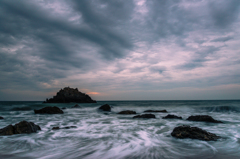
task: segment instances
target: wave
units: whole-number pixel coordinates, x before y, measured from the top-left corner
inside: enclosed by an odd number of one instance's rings
[[[201,107],[201,109],[206,110],[212,112],[240,112],[240,107],[238,106],[209,106],[205,107]]]
[[[25,107],[15,107],[10,110],[12,111],[27,111],[32,110],[32,108],[27,106]]]

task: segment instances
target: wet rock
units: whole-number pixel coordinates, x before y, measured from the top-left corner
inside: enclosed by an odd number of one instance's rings
[[[139,115],[132,117],[135,118],[156,118],[154,114],[141,114],[143,115]]]
[[[162,118],[165,119],[181,119],[183,118],[175,115],[169,114],[166,116]]]
[[[60,108],[63,110],[64,110],[67,108],[65,107]]]
[[[71,108],[81,108],[81,105],[80,107],[77,103],[76,105]]]
[[[220,137],[215,134],[208,132],[197,127],[192,127],[184,125],[182,126],[175,127],[171,134],[174,137],[183,139],[186,138],[196,139],[200,140],[209,141],[214,141],[220,138]]]
[[[1,129],[0,130],[0,135],[8,135],[19,134],[30,133],[34,133],[42,129],[39,126],[34,124],[33,122],[22,121],[18,123],[13,126],[14,125],[9,125]]]
[[[148,112],[161,113],[167,113],[167,111],[165,110],[147,110],[143,112]]]
[[[107,111],[111,111],[111,107],[107,104],[105,104],[100,107],[99,108],[100,110]]]
[[[52,130],[67,129],[74,128],[78,128],[75,126],[69,126],[65,127],[61,127],[63,128],[57,127],[53,127]]]
[[[122,111],[117,114],[136,114],[136,112],[134,111],[128,110],[124,110],[126,111]]]
[[[62,89],[58,92],[57,92],[56,96],[53,96],[53,98],[47,99],[46,100],[44,103],[68,103],[72,102],[79,103],[96,103],[96,101],[91,99],[92,98],[88,95],[79,91],[78,90],[77,88],[73,89],[75,88],[65,87],[66,88]]]
[[[64,112],[59,108],[55,106],[53,107],[45,107],[39,110],[34,110],[35,114],[63,114]]]
[[[201,121],[208,122],[217,123],[221,123],[223,122],[214,119],[210,116],[206,115],[197,115],[195,116],[191,116],[187,118],[187,120],[192,121]]]
[[[4,119],[4,118],[0,116],[0,119]]]

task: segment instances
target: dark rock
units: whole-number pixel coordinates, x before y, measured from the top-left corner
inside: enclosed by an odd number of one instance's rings
[[[28,111],[33,109],[30,107],[15,107],[10,110],[15,111]]]
[[[154,114],[141,114],[143,115],[139,115],[132,117],[135,118],[156,118]]]
[[[111,107],[107,104],[105,104],[100,107],[99,108],[100,110],[107,111],[111,111]]]
[[[165,119],[181,119],[183,118],[175,115],[169,114],[166,116],[162,118]]]
[[[57,127],[53,127],[52,130],[67,129],[74,128],[78,128],[75,126],[69,126],[65,127],[61,127],[63,128]]]
[[[79,103],[96,103],[96,101],[91,99],[92,98],[88,95],[79,91],[78,91],[77,87],[76,89],[68,87],[64,87],[66,88],[62,89],[58,92],[57,92],[56,96],[52,97],[54,98],[46,99],[47,100],[43,103],[68,103],[72,102]]]
[[[4,118],[0,116],[0,119],[4,119]]]
[[[126,111],[122,111],[117,114],[136,114],[136,112],[134,111],[128,110],[124,110]]]
[[[174,137],[183,139],[186,138],[197,139],[207,141],[212,141],[212,140],[214,141],[220,138],[220,137],[214,134],[201,129],[197,127],[192,127],[184,125],[183,126],[175,127],[171,134]]]
[[[77,103],[76,105],[71,108],[81,108],[81,105],[80,107]]]
[[[143,112],[148,112],[161,113],[167,113],[167,111],[165,110],[147,110]]]
[[[214,119],[210,116],[206,115],[197,115],[195,116],[191,116],[187,118],[187,120],[192,121],[201,121],[208,122],[217,123],[221,123],[223,122]]]
[[[14,125],[9,125],[1,129],[0,130],[0,135],[8,135],[19,134],[30,133],[34,133],[38,131],[36,130],[41,130],[41,128],[37,125],[33,124],[35,123],[24,121],[22,121],[18,123],[13,126]]]
[[[60,109],[64,110],[67,109],[65,108],[67,107],[64,107]]]
[[[34,110],[35,114],[63,114],[64,112],[59,108],[55,106],[53,107],[45,107],[39,110]]]

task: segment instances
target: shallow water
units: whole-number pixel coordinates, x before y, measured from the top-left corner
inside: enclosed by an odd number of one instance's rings
[[[0,120],[0,129],[10,124],[14,124],[24,120],[33,122],[41,127],[43,130],[30,134],[23,134],[8,136],[0,136],[0,158],[30,158],[28,159],[38,158],[45,159],[60,158],[109,159],[125,159],[129,158],[144,159],[155,159],[198,158],[216,158],[220,159],[229,158],[240,158],[240,101],[126,101],[116,102],[107,101],[91,104],[79,104],[83,108],[69,108],[75,105],[74,103],[64,104],[43,104],[40,102],[0,102],[0,115],[6,119]],[[170,135],[175,126],[186,125],[195,126],[216,134],[223,137],[217,141],[204,141],[189,139],[176,139]],[[140,114],[149,109],[161,110],[165,109],[170,113],[154,113],[157,119],[132,119],[133,115],[120,115],[115,113],[124,110],[133,110]],[[39,109],[46,106],[68,107],[64,110],[64,114],[52,115],[44,115],[34,114],[33,109]],[[223,121],[223,124],[186,121],[186,118],[191,115],[211,115],[214,119]],[[97,108],[106,103],[112,106],[112,112],[100,112]],[[174,114],[183,117],[183,120],[171,119],[161,119],[168,114]],[[54,130],[51,129],[56,126],[62,127],[69,126],[76,126],[77,128]]]

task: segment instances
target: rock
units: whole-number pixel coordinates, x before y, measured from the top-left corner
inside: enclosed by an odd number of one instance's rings
[[[10,110],[15,111],[28,111],[33,109],[30,107],[15,107]]]
[[[0,119],[4,119],[4,118],[0,116]]]
[[[59,108],[55,106],[53,107],[45,107],[39,110],[34,110],[35,114],[63,114],[64,112]]]
[[[30,133],[34,133],[38,131],[36,130],[41,130],[41,128],[37,125],[36,125],[32,122],[22,121],[18,123],[13,126],[14,125],[9,125],[1,129],[0,130],[0,135],[8,135],[19,134]]]
[[[181,119],[183,118],[175,115],[169,114],[166,116],[162,118],[165,119]]]
[[[111,107],[107,104],[105,104],[100,107],[99,108],[100,110],[107,111],[111,111]]]
[[[220,138],[220,137],[214,134],[201,129],[197,127],[192,127],[184,125],[182,126],[175,127],[171,134],[174,137],[183,139],[186,138],[197,139],[207,141],[214,141]]]
[[[80,108],[82,107],[77,104],[74,106],[70,108]]]
[[[56,96],[53,96],[53,98],[47,99],[46,100],[44,103],[68,103],[72,102],[79,103],[96,103],[96,101],[91,99],[92,98],[88,95],[79,91],[78,91],[77,87],[76,89],[68,87],[64,87],[66,88],[62,89],[58,92],[57,92]]]
[[[117,114],[136,114],[136,112],[134,111],[128,110],[124,110],[126,111],[122,111]]]
[[[139,115],[132,117],[135,118],[156,118],[154,114],[141,114],[143,115]]]
[[[161,113],[167,113],[167,111],[165,110],[147,110],[143,112],[148,112]]]
[[[60,108],[63,110],[64,110],[67,108],[65,107]]]
[[[61,127],[63,128],[57,127],[53,127],[52,130],[67,129],[74,128],[78,128],[75,126],[69,126],[65,127]]]
[[[192,121],[201,121],[208,122],[217,123],[221,123],[223,122],[214,119],[210,116],[206,115],[197,115],[195,116],[191,116],[187,118],[187,120]]]

